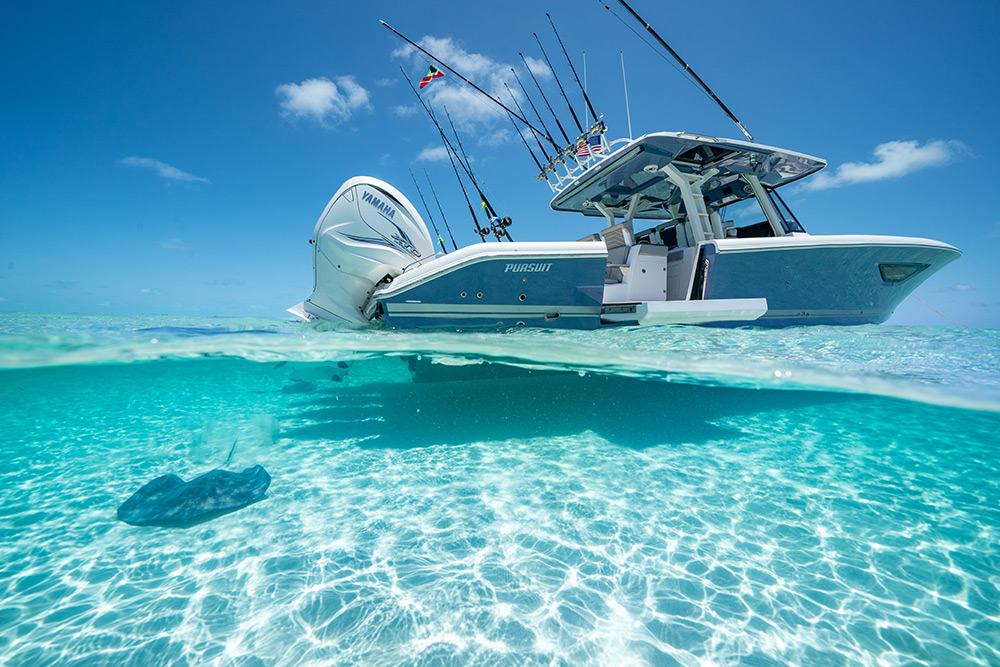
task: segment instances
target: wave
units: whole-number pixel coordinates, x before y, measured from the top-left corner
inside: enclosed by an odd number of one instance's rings
[[[258,318],[205,318],[155,316],[115,317],[11,313],[0,315],[0,369],[30,368],[220,358],[244,359],[253,362],[322,362],[418,356],[435,364],[455,366],[490,363],[526,368],[615,375],[661,381],[748,388],[839,391],[877,395],[953,407],[1000,412],[1000,338],[995,330],[876,326],[779,329],[721,329],[673,326],[572,331],[524,328],[400,331],[383,328],[300,323]]]

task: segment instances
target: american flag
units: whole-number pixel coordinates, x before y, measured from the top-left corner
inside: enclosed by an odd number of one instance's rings
[[[600,134],[591,136],[589,140],[590,147],[590,154],[597,155],[603,153],[603,146],[602,137]]]
[[[591,149],[589,144],[586,139],[581,139],[577,145],[577,149],[576,153],[577,157],[589,157],[591,154]]]

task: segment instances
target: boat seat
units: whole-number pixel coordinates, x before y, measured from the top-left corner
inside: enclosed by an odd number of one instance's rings
[[[628,247],[636,244],[630,223],[619,223],[604,229],[600,232],[600,236],[605,242],[609,250],[623,246]]]
[[[608,264],[606,268],[605,284],[617,284],[622,282],[629,269],[628,265],[622,264]]]
[[[629,246],[617,246],[619,247],[612,248],[608,250],[607,261],[608,265],[622,264],[622,265],[626,264],[630,248]]]
[[[676,247],[688,247],[686,232],[686,225],[682,222],[677,222],[674,228],[675,230],[675,235]]]
[[[605,284],[614,284],[622,282],[628,270],[627,262],[630,248],[635,245],[635,241],[631,224],[622,222],[602,230],[600,234],[608,249]]]

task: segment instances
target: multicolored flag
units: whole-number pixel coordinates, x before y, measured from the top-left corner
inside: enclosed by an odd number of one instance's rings
[[[427,74],[423,78],[418,88],[423,89],[427,85],[434,79],[443,77],[444,73],[432,65],[429,65],[429,69]]]
[[[576,156],[581,158],[584,157],[590,157],[591,153],[590,145],[586,139],[580,139],[577,144]]]

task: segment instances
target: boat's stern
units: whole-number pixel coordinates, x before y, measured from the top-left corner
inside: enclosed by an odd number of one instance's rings
[[[380,312],[378,316],[390,326],[401,328],[524,325],[561,328],[592,329],[600,326],[607,254],[604,242],[515,242],[472,245],[412,268],[373,294],[373,298]]]

